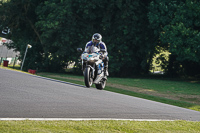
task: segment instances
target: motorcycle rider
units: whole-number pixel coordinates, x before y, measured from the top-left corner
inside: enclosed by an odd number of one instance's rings
[[[93,33],[92,40],[86,43],[85,52],[89,52],[88,50],[90,49],[87,49],[91,46],[94,46],[100,49],[100,51],[103,51],[103,55],[102,53],[101,57],[103,60],[105,67],[105,75],[108,76],[109,76],[108,69],[108,63],[109,59],[108,55],[107,48],[104,42],[102,42],[102,38],[101,34],[97,33],[95,33],[94,35]]]

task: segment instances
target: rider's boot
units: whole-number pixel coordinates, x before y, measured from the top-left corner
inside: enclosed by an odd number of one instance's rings
[[[108,69],[109,68],[105,68],[105,75],[108,76],[109,76]]]
[[[109,76],[108,69],[108,61],[105,61],[105,75],[108,76]]]

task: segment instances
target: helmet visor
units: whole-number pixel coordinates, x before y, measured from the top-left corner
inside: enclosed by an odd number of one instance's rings
[[[101,38],[100,37],[98,34],[95,34],[93,37],[94,40],[96,40],[100,41]]]

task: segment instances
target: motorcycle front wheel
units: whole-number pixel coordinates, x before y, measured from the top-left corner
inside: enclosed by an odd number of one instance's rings
[[[85,68],[84,79],[86,87],[88,87],[88,88],[92,86],[93,82],[92,75],[92,71],[90,67],[86,67],[88,68]]]

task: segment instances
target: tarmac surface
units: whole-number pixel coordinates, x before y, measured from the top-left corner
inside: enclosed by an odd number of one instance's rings
[[[165,104],[148,100],[115,93],[103,90],[98,90],[94,88],[87,88],[83,86],[65,82],[46,78],[37,76],[30,74],[0,68],[0,120],[4,118],[44,118],[67,119],[71,118],[78,119],[128,119],[153,120],[181,120],[196,121],[200,121],[200,112]]]

